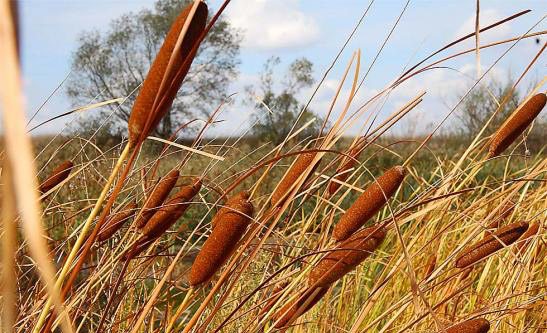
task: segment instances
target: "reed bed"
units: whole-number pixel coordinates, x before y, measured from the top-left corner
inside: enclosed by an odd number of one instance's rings
[[[350,57],[338,56],[332,65],[346,68],[339,87],[352,86],[338,118],[331,118],[340,94],[334,94],[327,126],[319,136],[296,141],[306,125],[295,127],[283,145],[259,145],[245,137],[222,141],[202,136],[217,119],[209,118],[198,136],[186,146],[176,143],[176,136],[163,142],[145,140],[171,105],[205,35],[225,8],[226,2],[207,24],[209,12],[204,2],[197,0],[184,9],[175,20],[140,90],[127,126],[128,140],[100,150],[83,143],[95,138],[68,137],[54,143],[37,144],[37,163],[52,171],[21,192],[13,168],[2,167],[3,222],[2,226],[4,287],[2,299],[4,329],[19,332],[279,332],[438,332],[457,333],[512,332],[541,332],[545,322],[544,305],[547,289],[545,227],[547,208],[547,161],[544,146],[521,155],[526,146],[526,133],[545,106],[544,81],[529,89],[516,85],[526,98],[503,125],[490,131],[490,121],[476,137],[455,145],[435,132],[459,105],[426,136],[415,143],[388,135],[388,130],[428,97],[422,92],[384,120],[379,112],[385,99],[404,82],[435,68],[449,66],[450,60],[491,46],[478,43],[479,34],[527,14],[527,10],[469,33],[417,62],[360,106],[353,103],[365,74],[361,69],[360,50]],[[18,242],[16,224],[33,216],[15,209],[25,203],[19,194],[38,189],[44,194],[50,192],[49,200],[37,200],[33,226],[43,227],[43,237]],[[495,44],[519,48],[518,41],[545,34],[530,32]],[[462,52],[451,49],[468,38],[477,38],[476,47]],[[522,71],[524,78],[542,57],[543,47]],[[361,129],[356,138],[346,137],[348,128],[357,123]],[[41,267],[56,267],[56,283],[51,272],[42,272]],[[450,53],[438,61],[430,59],[441,52]],[[18,160],[3,156],[16,169]]]

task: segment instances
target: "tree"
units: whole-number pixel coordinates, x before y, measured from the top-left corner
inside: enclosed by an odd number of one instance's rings
[[[109,31],[102,33],[94,31],[83,32],[79,39],[77,49],[73,55],[72,72],[68,85],[67,94],[74,105],[86,104],[98,97],[102,99],[112,99],[122,97],[129,97],[122,106],[112,105],[111,110],[117,110],[109,127],[117,134],[126,131],[126,124],[139,86],[145,78],[150,66],[174,20],[184,7],[192,3],[192,0],[156,0],[154,10],[145,9],[136,14],[128,13],[112,21]],[[199,113],[207,115],[211,109],[225,96],[227,86],[237,73],[241,37],[239,32],[230,26],[228,22],[219,20],[201,45],[190,69],[169,113],[162,119],[162,123],[156,130],[163,137],[170,135],[173,129],[191,114]]]
[[[487,85],[481,85],[474,89],[464,100],[460,112],[456,114],[459,119],[459,128],[462,133],[470,137],[477,135],[483,126],[497,109],[501,102],[510,91],[514,83],[513,79],[509,79],[505,82],[494,80]],[[499,127],[516,108],[519,104],[520,96],[518,90],[512,92],[504,106],[494,118],[486,130],[486,135],[491,134]]]
[[[278,83],[275,82],[274,71],[280,63],[279,57],[271,57],[265,64],[263,70],[260,75],[260,81],[258,86],[260,96],[263,102],[268,108],[265,113],[261,113],[253,116],[253,123],[255,123],[251,133],[256,137],[273,142],[276,145],[282,142],[289,134],[296,122],[300,113],[305,106],[297,100],[297,95],[303,88],[310,87],[314,82],[313,75],[313,64],[305,58],[298,59],[291,63],[288,68],[283,79]],[[315,135],[319,132],[322,121],[311,111],[307,109],[303,111],[298,124],[303,125],[314,117],[318,118],[315,122],[300,133],[301,137]],[[251,86],[246,88],[250,95],[249,102],[256,105],[257,108],[263,108],[262,103],[256,103],[255,97],[257,88]],[[280,88],[279,92],[276,92],[276,87]]]

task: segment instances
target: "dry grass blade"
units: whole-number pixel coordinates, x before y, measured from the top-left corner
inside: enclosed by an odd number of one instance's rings
[[[133,202],[124,207],[121,211],[111,215],[106,221],[98,235],[97,238],[99,242],[105,241],[111,238],[134,214],[137,207],[137,204]]]
[[[295,161],[285,175],[276,188],[271,198],[271,202],[272,206],[279,206],[283,205],[284,201],[288,192],[294,185],[300,176],[305,172],[308,167],[313,161],[317,153],[305,153],[298,156]],[[313,174],[313,172],[317,167],[319,163],[316,163],[310,172],[308,177]]]
[[[143,228],[154,213],[160,208],[162,204],[169,194],[176,183],[178,179],[180,174],[178,170],[173,170],[162,178],[150,195],[147,199],[140,212],[136,219],[135,224],[138,228]]]
[[[435,269],[436,267],[437,256],[435,255],[431,255],[428,260],[427,265],[426,263],[423,279],[425,280],[429,278]]]
[[[335,174],[339,174],[333,178],[335,179],[330,182],[328,189],[331,195],[337,191],[341,184],[340,182],[344,182],[348,178],[350,173],[346,171],[351,169],[355,166],[356,162],[360,155],[366,142],[365,138],[360,138],[354,145],[350,150],[348,155],[352,158],[349,158],[345,161],[343,161],[339,168],[336,170]],[[338,180],[339,182],[333,181]]]
[[[16,267],[17,241],[16,206],[12,181],[8,163],[4,163],[2,170],[2,200],[1,204],[2,210],[2,304],[2,324],[3,332],[10,332],[14,330],[14,326],[17,316],[17,272]]]
[[[456,261],[456,268],[464,268],[472,265],[482,259],[501,249],[505,246],[508,246],[515,242],[528,228],[528,224],[525,222],[517,222],[501,228],[484,239],[463,250],[463,253],[459,255]]]
[[[74,164],[70,161],[65,161],[52,171],[48,178],[40,185],[39,190],[42,194],[47,192],[56,186],[68,177]]]
[[[517,139],[539,114],[545,106],[547,99],[546,95],[543,93],[539,93],[531,98],[518,110],[500,127],[493,137],[489,147],[488,158],[491,158],[499,155]]]
[[[3,110],[2,115],[3,119],[4,137],[6,145],[7,161],[10,165],[15,201],[19,211],[24,235],[40,276],[46,288],[47,292],[57,307],[58,312],[63,313],[62,329],[66,332],[71,332],[72,328],[68,314],[64,311],[58,289],[54,284],[55,269],[49,257],[45,234],[41,221],[41,210],[38,204],[38,184],[33,159],[32,147],[30,139],[26,134],[22,87],[17,50],[17,42],[15,38],[16,31],[12,17],[12,8],[7,0],[0,3],[0,43],[2,47],[0,53],[0,72],[2,72],[2,80],[0,80],[0,95]]]
[[[194,262],[191,268],[189,276],[189,282],[190,286],[196,286],[208,281],[236,249],[236,246],[243,235],[252,218],[253,210],[252,204],[248,201],[249,195],[246,191],[243,191],[226,202],[225,210],[219,210],[219,212],[215,217],[215,225],[209,237],[203,245]]]
[[[284,327],[295,321],[297,318],[312,308],[316,304],[320,301],[322,297],[326,294],[329,288],[324,286],[324,288],[318,287],[320,288],[309,288],[307,289],[293,301],[289,303],[282,307],[276,315],[274,327],[279,329]]]
[[[362,226],[380,210],[395,193],[401,184],[405,176],[406,172],[404,168],[400,166],[396,166],[389,169],[380,177],[371,184],[342,216],[336,225],[333,231],[333,237],[338,241],[342,241],[346,239]]]
[[[493,219],[493,221],[488,224],[486,228],[487,230],[483,238],[485,238],[493,232],[491,231],[497,229],[500,227],[500,223],[508,218],[512,213],[515,207],[515,203],[513,201],[509,200],[498,210],[497,214]]]
[[[143,83],[136,100],[128,122],[130,144],[135,145],[140,140],[148,135],[144,131],[154,129],[170,107],[183,80],[190,67],[192,61],[186,61],[187,57],[192,60],[196,53],[190,54],[205,28],[208,12],[207,5],[200,1],[185,32],[183,30],[187,19],[191,13],[193,5],[188,5],[175,20]],[[154,109],[155,102],[163,97],[168,97],[169,101],[165,103],[161,109]],[[163,82],[168,83],[174,88],[169,91],[163,93],[159,90]],[[176,46],[181,34],[185,35],[177,51]],[[175,75],[181,68],[184,74],[180,76]],[[168,69],[171,60],[173,64]],[[179,53],[174,54],[174,50]]]
[[[446,333],[485,333],[489,331],[490,327],[490,322],[483,318],[468,320],[458,324],[446,329]]]
[[[310,271],[309,278],[309,286],[317,286],[326,287],[335,282],[356,267],[376,250],[382,242],[386,235],[385,229],[378,226],[372,226],[354,234],[354,235],[338,245],[334,251],[330,253],[324,258]]]

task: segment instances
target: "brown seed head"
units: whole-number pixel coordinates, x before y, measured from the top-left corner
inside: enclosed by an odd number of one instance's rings
[[[169,194],[176,183],[179,177],[179,170],[173,170],[163,177],[154,189],[146,201],[140,212],[134,224],[139,228],[143,228],[154,213],[160,208],[162,204]]]
[[[326,288],[308,288],[298,297],[294,301],[290,302],[281,308],[277,314],[275,318],[276,322],[275,327],[279,329],[286,326],[292,318],[293,323],[298,318],[294,316],[299,316],[310,310],[321,298],[325,295],[329,288],[325,287]],[[314,296],[313,295],[316,290],[319,292]],[[309,297],[313,297],[310,301]],[[306,306],[302,309],[300,308]]]
[[[149,239],[153,239],[160,236],[184,214],[194,196],[198,193],[201,187],[201,181],[197,180],[192,184],[184,186],[161,208],[154,213],[142,230],[143,235]]]
[[[134,202],[129,204],[120,211],[116,213],[109,216],[106,221],[98,235],[97,238],[99,242],[105,241],[111,238],[113,234],[117,232],[129,219],[132,215],[133,216],[138,205]]]
[[[137,97],[128,122],[129,138],[130,144],[136,144],[145,129],[147,120],[150,114],[151,120],[149,131],[154,129],[171,106],[178,90],[189,69],[195,53],[191,53],[195,44],[204,30],[208,14],[207,4],[200,2],[181,44],[178,54],[174,58],[170,69],[167,73],[168,65],[180,34],[193,5],[189,4],[175,20],[162,45],[150,69]],[[167,98],[165,102],[153,109],[154,101],[163,98]],[[162,96],[158,96],[162,81],[164,81]],[[183,68],[186,58],[190,59]]]
[[[508,246],[517,240],[528,228],[528,224],[524,222],[518,222],[502,227],[482,240],[463,250],[462,254],[460,254],[456,261],[456,268],[464,268],[469,266],[497,251],[501,249],[506,245]]]
[[[224,211],[219,210],[216,217],[217,222],[210,235],[203,245],[194,262],[191,268],[189,276],[189,285],[194,286],[204,283],[209,280],[224,263],[235,250],[236,246],[243,235],[251,219],[253,212],[253,205],[248,201],[248,194],[239,194],[228,200]]]
[[[362,151],[363,146],[367,142],[362,138],[357,141],[355,145],[351,148],[348,154],[353,158],[349,159],[349,158],[345,161],[343,161],[339,168],[336,170],[335,174],[341,174],[333,178],[335,179],[344,182],[349,176],[351,172],[343,172],[352,169],[356,163],[356,159],[358,159]],[[331,181],[328,188],[330,194],[332,195],[337,191],[341,184],[334,181]]]
[[[45,193],[53,188],[66,179],[69,175],[74,164],[70,161],[66,161],[62,163],[50,173],[50,176],[41,184],[39,189],[41,193]]]
[[[273,289],[270,295],[269,300],[262,308],[259,314],[260,315],[262,315],[269,311],[275,304],[277,301],[282,295],[283,290],[290,284],[287,280],[276,285]]]
[[[215,227],[217,222],[221,216],[226,213],[234,210],[238,211],[242,211],[248,203],[249,196],[250,196],[249,192],[245,191],[241,191],[228,199],[225,205],[221,207],[218,211],[213,217],[211,221],[212,227],[213,228]],[[240,203],[244,205],[244,207],[240,207]]]
[[[374,252],[382,242],[386,235],[385,229],[377,226],[372,226],[356,233],[352,236],[337,246],[335,250],[331,252],[318,263],[311,271],[309,275],[309,286],[315,286],[326,287],[335,282],[356,267]]]
[[[531,238],[537,234],[539,230],[539,223],[536,222],[530,226],[522,236],[520,241],[515,246],[513,250],[516,255],[520,252],[524,252],[529,245],[532,240]]]
[[[333,237],[338,241],[342,241],[346,239],[367,222],[371,218],[386,204],[387,200],[393,196],[401,184],[406,174],[405,168],[401,166],[397,166],[389,169],[380,177],[376,179],[342,216],[333,231]]]
[[[491,141],[488,154],[488,159],[499,155],[516,140],[541,112],[546,103],[547,99],[546,95],[543,93],[539,93],[531,98],[515,115],[501,127],[497,131]]]
[[[446,329],[446,333],[485,333],[489,331],[490,325],[489,321],[483,318],[478,318],[476,319],[468,320],[458,324]]]
[[[286,196],[291,188],[301,175],[305,172],[308,167],[313,161],[317,153],[305,153],[299,155],[293,164],[280,182],[272,195],[271,200],[271,204],[275,206],[279,206],[283,205]],[[316,163],[310,172],[306,179],[306,180],[310,178],[314,171],[317,167],[319,163]]]

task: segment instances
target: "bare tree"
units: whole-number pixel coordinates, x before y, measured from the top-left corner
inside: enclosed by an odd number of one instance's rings
[[[122,105],[108,127],[117,134],[126,130],[125,124],[130,114],[132,105],[137,95],[136,91],[145,78],[151,64],[174,20],[184,7],[193,1],[187,0],[156,0],[154,10],[145,9],[137,13],[128,13],[112,21],[109,30],[104,33],[93,31],[83,32],[79,39],[79,44],[73,55],[72,72],[68,86],[67,93],[74,105],[85,104],[99,95],[103,99],[111,99],[128,96],[128,101]],[[168,136],[174,128],[191,114],[207,114],[225,95],[227,86],[237,74],[241,36],[238,31],[232,28],[227,21],[219,20],[202,44],[190,70],[173,104],[170,113],[165,116],[157,130],[160,135]],[[118,107],[113,105],[112,110]]]

